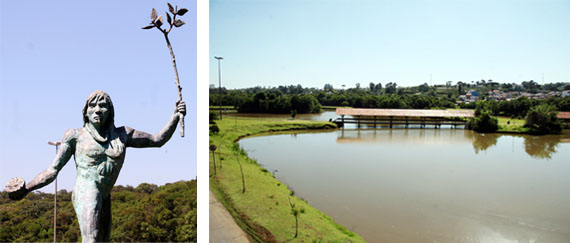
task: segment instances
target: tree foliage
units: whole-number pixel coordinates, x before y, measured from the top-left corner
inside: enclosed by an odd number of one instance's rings
[[[197,208],[196,193],[196,180],[184,182],[178,182],[158,187],[152,184],[144,183],[135,188],[128,186],[115,186],[111,194],[113,223],[111,234],[111,241],[115,242],[136,241],[157,242],[172,241],[196,241],[196,212]],[[13,201],[8,198],[7,192],[3,191],[0,195],[0,242],[26,241],[31,242],[47,242],[53,240],[53,194],[40,192],[32,192],[21,201]],[[76,216],[71,201],[71,193],[61,189],[58,194],[57,238],[59,242],[75,242],[80,241],[81,234]]]
[[[476,131],[482,133],[494,132],[498,130],[499,126],[498,125],[498,119],[491,116],[491,111],[486,107],[485,103],[478,103],[475,112],[475,117],[468,120],[467,125],[468,128]]]
[[[524,126],[529,128],[531,133],[538,134],[547,134],[560,133],[562,129],[560,121],[557,118],[557,114],[556,109],[553,105],[543,104],[531,108],[526,117]]]
[[[316,113],[320,112],[321,106],[317,99],[314,96],[306,94],[292,95],[283,95],[279,93],[269,92],[259,92],[246,98],[245,100],[240,101],[237,107],[238,112],[245,113],[277,113],[286,114],[291,113],[292,110],[296,110],[296,114],[311,113]]]

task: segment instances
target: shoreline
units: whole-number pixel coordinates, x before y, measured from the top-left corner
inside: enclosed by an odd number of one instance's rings
[[[293,131],[336,130],[337,126],[333,123],[325,122],[300,120],[233,118],[229,120],[216,120],[216,124],[220,127],[220,132],[216,134],[210,134],[210,144],[214,144],[219,148],[215,151],[216,175],[214,175],[212,151],[209,152],[210,164],[210,187],[216,196],[228,210],[238,224],[254,241],[279,242],[291,240],[300,241],[324,241],[365,242],[360,236],[334,221],[330,217],[311,205],[305,200],[296,196],[288,186],[275,178],[272,174],[251,158],[241,149],[237,143],[240,139],[266,134],[287,133]],[[295,207],[304,211],[298,216],[299,234],[297,238],[293,238],[295,231],[295,221],[290,204],[289,199]],[[242,183],[239,163],[243,166],[246,188],[246,192],[242,194]]]

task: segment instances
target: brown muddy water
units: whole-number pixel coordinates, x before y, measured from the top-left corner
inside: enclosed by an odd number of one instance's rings
[[[296,195],[307,200],[312,205],[330,216],[337,222],[356,232],[370,242],[570,242],[570,134],[542,136],[519,136],[488,134],[478,134],[468,130],[456,129],[346,129],[329,132],[288,134],[248,138],[239,142],[249,155],[270,171],[277,170],[276,177],[295,191]]]

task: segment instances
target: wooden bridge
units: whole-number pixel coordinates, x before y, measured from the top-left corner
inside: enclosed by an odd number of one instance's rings
[[[458,126],[465,126],[466,123],[465,118],[474,117],[474,111],[470,110],[427,110],[405,109],[374,109],[352,108],[337,108],[336,114],[342,116],[332,121],[340,127],[344,127],[344,124],[356,124],[360,128],[361,125],[367,125],[375,128],[378,126],[388,126],[391,128],[394,126],[403,126],[407,128],[410,125],[419,125],[422,129],[427,125],[434,126],[434,128],[439,128],[443,125],[448,125],[454,128]]]
[[[563,128],[570,128],[570,112],[558,112],[557,118],[559,119]]]

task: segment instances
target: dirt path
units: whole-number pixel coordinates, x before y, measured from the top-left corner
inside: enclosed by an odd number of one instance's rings
[[[217,243],[220,242],[250,242],[247,236],[235,222],[233,218],[225,208],[215,197],[213,193],[209,190],[209,241]]]

